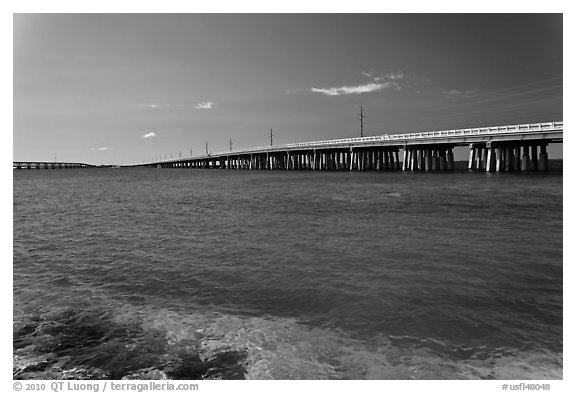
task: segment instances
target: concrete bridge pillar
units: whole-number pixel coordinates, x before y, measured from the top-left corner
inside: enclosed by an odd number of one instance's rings
[[[487,146],[486,169],[486,172],[490,172],[494,170],[495,164],[495,154],[494,149],[489,143]]]
[[[455,169],[454,162],[454,157],[452,149],[452,147],[448,147],[447,152],[447,170],[451,171]]]
[[[428,172],[432,170],[432,150],[428,149],[425,149],[424,152],[424,166],[422,169]]]
[[[446,152],[445,148],[441,148],[438,150],[439,154],[439,170],[441,171],[445,171],[447,166],[446,163],[447,163],[446,158]]]
[[[513,149],[514,153],[514,166],[515,170],[520,171],[521,169],[521,155],[520,148],[517,144]]]
[[[317,151],[313,150],[312,155],[312,170],[315,171],[316,169],[316,152]]]
[[[475,149],[475,168],[479,170],[481,170],[482,164],[482,152],[483,148],[479,146],[478,145]]]
[[[352,148],[346,153],[348,161],[347,164],[347,168],[349,171],[353,171],[353,152]]]
[[[506,146],[505,151],[505,170],[507,171],[511,171],[514,169],[512,165],[513,165],[514,160],[512,154],[512,149],[510,146]]]
[[[424,171],[425,169],[426,155],[425,157],[426,151],[425,149],[420,147],[421,148],[418,148],[416,152],[417,156],[417,162],[416,160],[415,170]]]
[[[529,151],[529,147],[525,145],[525,146],[522,147],[523,152],[521,166],[521,170],[524,171],[529,171],[530,169],[530,162]]]
[[[547,144],[542,144],[540,147],[539,166],[540,167],[538,167],[540,171],[547,171],[548,169],[548,155],[546,150],[547,148]]]
[[[408,169],[408,148],[405,144],[403,150],[403,155],[402,170],[405,171]]]
[[[503,155],[503,150],[501,147],[497,147],[495,150],[496,165],[495,169],[497,173],[498,172],[502,171],[503,167],[502,157]]]
[[[539,170],[538,166],[539,160],[538,162],[537,145],[532,145],[531,148],[531,156],[532,160],[531,165],[531,170],[533,171],[537,171]]]
[[[474,167],[475,152],[475,148],[473,144],[470,144],[469,147],[469,155],[468,166],[468,170],[472,170]]]
[[[383,150],[382,153],[380,164],[381,169],[385,170],[389,170],[392,169],[392,163],[391,163],[393,159],[390,154],[392,152],[388,150]]]

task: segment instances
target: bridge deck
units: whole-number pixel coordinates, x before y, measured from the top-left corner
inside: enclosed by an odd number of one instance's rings
[[[255,154],[317,150],[325,149],[329,150],[352,149],[375,147],[395,147],[402,148],[415,145],[448,145],[461,146],[478,143],[524,141],[540,141],[544,140],[550,143],[558,143],[563,141],[563,122],[553,122],[500,126],[459,129],[424,132],[418,132],[373,136],[293,143],[278,145],[224,151],[188,158],[182,158],[148,163],[143,165],[161,165],[169,163],[187,162],[193,160],[201,160]]]

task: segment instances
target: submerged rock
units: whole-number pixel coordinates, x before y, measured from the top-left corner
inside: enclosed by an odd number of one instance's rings
[[[75,367],[71,369],[63,370],[59,379],[68,380],[75,380],[79,379],[92,380],[96,380],[111,379],[108,373],[101,369],[93,367],[85,367],[81,366],[79,367]]]
[[[167,380],[168,378],[165,372],[157,369],[151,368],[147,368],[145,369],[137,370],[136,372],[125,376],[120,379],[122,380]]]

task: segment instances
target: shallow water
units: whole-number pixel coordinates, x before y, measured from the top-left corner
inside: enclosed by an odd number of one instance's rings
[[[562,378],[562,174],[398,173],[341,173],[162,169],[94,169],[72,170],[14,171],[14,378],[207,378],[300,379],[345,378],[359,379]]]

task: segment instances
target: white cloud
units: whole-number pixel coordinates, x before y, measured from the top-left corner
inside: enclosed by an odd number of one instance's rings
[[[311,88],[311,91],[322,94],[332,96],[346,95],[357,94],[361,94],[373,92],[385,89],[393,88],[399,91],[400,87],[397,83],[391,82],[387,82],[383,83],[370,83],[362,85],[354,86],[346,86],[330,88],[327,89],[323,88]]]
[[[201,102],[203,103],[198,103],[195,107],[195,109],[212,109],[214,106],[214,102]]]
[[[368,82],[360,85],[352,86],[346,86],[327,88],[311,88],[312,92],[318,93],[330,96],[348,95],[355,94],[363,94],[387,89],[402,90],[401,86],[398,82],[405,77],[404,71],[390,72],[384,75],[377,76],[377,73],[373,71],[363,71],[362,75],[371,80]]]
[[[399,80],[403,79],[404,75],[405,74],[401,71],[399,71],[395,73],[389,73],[385,75],[386,78],[392,80]]]
[[[145,134],[141,136],[143,138],[147,138],[154,137],[157,135],[153,132],[152,132]]]
[[[454,96],[463,94],[464,93],[460,90],[456,89],[452,89],[450,90],[441,92],[445,95],[448,96]]]
[[[105,151],[109,149],[108,147],[100,147],[96,148],[91,148],[92,151]]]
[[[139,105],[140,108],[147,109],[153,109],[166,108],[171,106],[171,104],[167,103],[152,103],[148,104],[143,104]]]
[[[475,89],[463,90],[453,89],[445,91],[442,91],[442,95],[443,93],[447,98],[450,97],[462,96],[466,97],[470,97],[479,90],[476,87]]]

